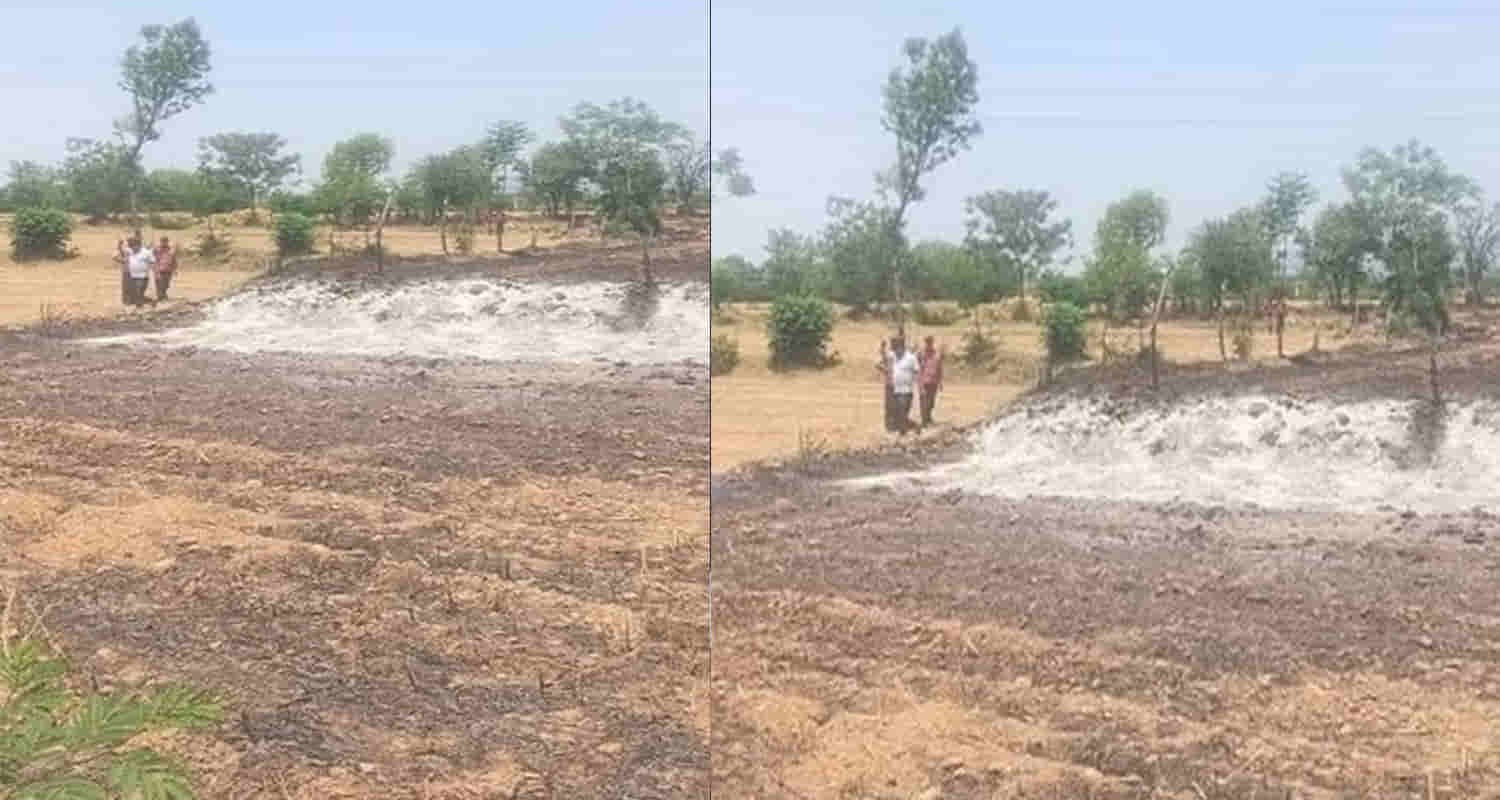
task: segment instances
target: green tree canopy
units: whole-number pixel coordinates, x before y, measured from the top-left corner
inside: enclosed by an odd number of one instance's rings
[[[300,170],[300,155],[282,153],[287,143],[283,136],[268,132],[250,133],[242,132],[228,132],[199,139],[199,160],[200,170],[242,187],[248,195],[252,211],[258,208],[258,201],[282,185],[285,180]]]

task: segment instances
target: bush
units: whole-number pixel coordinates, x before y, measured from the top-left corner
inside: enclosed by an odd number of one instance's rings
[[[62,258],[66,256],[73,225],[71,217],[64,211],[57,208],[19,208],[12,221],[12,249],[16,259],[49,258]]]
[[[817,297],[796,295],[779,296],[773,303],[767,325],[771,355],[771,365],[775,368],[802,366],[822,367],[829,363],[827,348],[834,324],[834,312],[829,303]]]
[[[305,215],[294,213],[278,215],[275,225],[275,239],[278,251],[282,256],[298,255],[312,252],[315,232],[313,219]]]
[[[711,340],[710,355],[710,372],[712,376],[725,375],[733,371],[739,363],[740,356],[737,342],[724,334],[714,334]]]
[[[1055,271],[1050,271],[1042,274],[1038,286],[1038,293],[1043,301],[1050,304],[1061,303],[1068,303],[1079,309],[1088,309],[1090,300],[1086,282],[1080,277],[1069,276]]]
[[[1049,360],[1054,363],[1058,363],[1077,359],[1083,356],[1086,338],[1086,326],[1087,316],[1083,310],[1074,304],[1066,302],[1058,302],[1050,305],[1045,314],[1043,324],[1043,343]]]
[[[716,263],[712,268],[711,272],[710,295],[711,307],[716,310],[726,304],[734,301],[740,290],[740,275],[731,268]]]
[[[203,727],[219,721],[222,712],[216,699],[196,691],[179,688],[159,688],[141,692],[83,693],[69,689],[66,664],[33,638],[8,636],[0,650],[0,730],[7,733],[0,737],[0,798],[192,798],[190,779],[182,767],[143,744],[142,738],[167,730]]]
[[[467,256],[473,253],[475,240],[475,232],[473,226],[465,224],[457,228],[455,239],[455,248],[458,254]]]
[[[964,334],[959,352],[959,360],[970,369],[986,371],[992,369],[999,354],[999,347],[995,340],[976,328]]]
[[[915,303],[912,307],[912,318],[918,325],[930,327],[944,327],[953,325],[959,322],[963,317],[962,311],[951,307],[943,306],[932,306],[921,303]]]

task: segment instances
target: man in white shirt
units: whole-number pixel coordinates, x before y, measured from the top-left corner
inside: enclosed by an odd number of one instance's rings
[[[151,249],[143,246],[139,238],[132,236],[128,242],[127,270],[130,285],[129,304],[133,306],[143,305],[146,301],[146,292],[152,270],[155,265],[155,258]]]
[[[909,417],[918,376],[920,364],[915,354],[906,350],[903,339],[898,337],[892,340],[890,350],[883,353],[882,371],[886,374],[892,397],[891,426],[898,433],[903,435],[912,427]]]

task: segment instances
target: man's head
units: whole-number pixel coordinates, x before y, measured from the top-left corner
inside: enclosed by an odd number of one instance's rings
[[[925,349],[930,352],[935,349],[935,337],[930,335],[925,337]]]
[[[141,241],[138,237],[132,236],[127,239],[127,245],[130,250],[138,250],[141,246]]]
[[[893,339],[891,345],[895,353],[900,354],[905,351],[905,346],[904,339],[898,336]]]
[[[164,236],[160,237],[159,247],[166,249],[170,248],[170,242],[168,237]]]

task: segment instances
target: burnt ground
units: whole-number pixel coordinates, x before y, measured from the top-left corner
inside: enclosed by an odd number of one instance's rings
[[[1500,600],[1500,519],[1483,509],[1428,516],[1392,509],[1365,515],[1037,498],[1018,500],[838,488],[831,480],[955,458],[967,446],[956,436],[933,447],[871,451],[818,463],[716,476],[713,494],[713,771],[717,796],[801,798],[1235,798],[1500,797]],[[1042,405],[1061,392],[1098,393],[1128,404],[1166,402],[1194,394],[1259,391],[1311,398],[1421,397],[1428,391],[1425,349],[1355,351],[1262,369],[1171,368],[1154,394],[1137,370],[1079,370],[1029,399]],[[1500,349],[1481,325],[1443,350],[1441,387],[1450,399],[1493,397],[1500,382]]]
[[[84,334],[177,324],[199,312],[190,308],[132,320],[0,333],[0,583],[16,589],[81,675],[104,689],[176,680],[220,691],[228,700],[228,720],[212,733],[168,743],[197,769],[201,796],[212,798],[669,798],[706,796],[708,776],[708,375],[702,366],[538,365],[101,348],[77,341]],[[694,278],[707,278],[707,246],[699,247]]]

